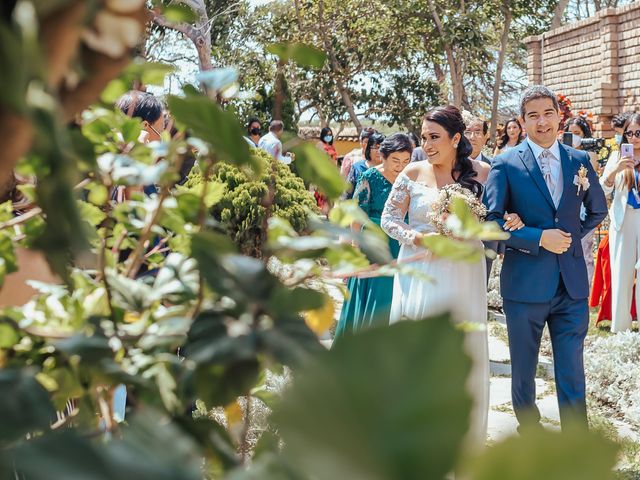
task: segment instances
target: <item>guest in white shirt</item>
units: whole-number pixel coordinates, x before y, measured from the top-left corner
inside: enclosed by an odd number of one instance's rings
[[[261,138],[258,143],[258,147],[264,150],[277,160],[285,164],[290,164],[294,158],[293,154],[283,155],[283,147],[280,139],[284,131],[284,125],[282,121],[278,120],[272,120],[269,126],[269,132]]]
[[[491,165],[491,158],[484,155],[482,151],[488,140],[488,133],[489,127],[487,122],[483,119],[466,111],[462,113],[466,125],[465,136],[469,141],[472,147],[471,159]]]
[[[618,151],[611,153],[600,182],[606,195],[613,198],[609,212],[610,224],[609,228],[612,283],[612,319],[611,332],[619,332],[631,329],[632,321],[630,310],[634,285],[637,276],[640,257],[640,196],[639,192],[640,176],[640,114],[633,114],[627,119],[622,139],[623,144],[630,143],[633,147],[633,155],[622,157]],[[636,305],[640,305],[640,285],[636,285],[635,293]]]

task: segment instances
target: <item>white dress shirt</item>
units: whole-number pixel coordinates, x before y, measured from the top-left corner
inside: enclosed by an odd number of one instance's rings
[[[287,164],[291,163],[291,157],[285,156],[282,153],[283,148],[280,139],[272,132],[270,132],[259,139],[258,147],[268,153],[277,160],[283,163]]]
[[[560,148],[557,139],[553,144],[553,145],[546,149],[536,144],[528,137],[526,140],[528,143],[539,166],[542,170],[540,159],[540,156],[544,150],[548,150],[553,155],[548,158],[552,176],[555,182],[555,191],[552,197],[555,206],[558,207],[563,191],[563,177],[560,156]]]

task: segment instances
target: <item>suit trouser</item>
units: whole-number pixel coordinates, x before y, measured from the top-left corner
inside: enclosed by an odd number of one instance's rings
[[[555,379],[561,420],[564,429],[567,425],[567,420],[586,425],[587,421],[583,356],[584,340],[587,333],[589,320],[587,299],[574,300],[567,293],[564,283],[560,278],[558,289],[549,303],[526,303],[503,300],[507,323],[512,370],[512,400],[514,410],[520,425],[540,422],[540,412],[535,404],[536,396],[535,381],[540,344],[544,325],[548,323],[553,349]]]
[[[620,230],[610,229],[610,244],[612,295],[612,332],[618,332],[631,329],[632,319],[630,313],[634,282],[639,265],[638,259],[640,250],[640,209],[627,208]],[[636,288],[636,305],[640,305],[640,288]]]

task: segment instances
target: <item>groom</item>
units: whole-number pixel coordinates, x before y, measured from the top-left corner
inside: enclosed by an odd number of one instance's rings
[[[587,426],[583,356],[583,345],[589,322],[588,302],[589,286],[580,238],[600,224],[607,214],[606,199],[586,153],[560,144],[557,137],[561,117],[556,94],[545,86],[537,85],[526,89],[520,101],[521,120],[529,137],[516,147],[495,158],[486,184],[485,197],[488,213],[487,220],[504,224],[504,212],[516,212],[527,226],[512,233],[507,241],[501,276],[501,288],[507,322],[512,369],[512,402],[520,426],[539,425],[540,413],[536,406],[535,377],[543,325],[548,324],[552,342],[556,385],[562,425],[565,429],[569,420]],[[581,204],[586,208],[586,219],[580,219]]]

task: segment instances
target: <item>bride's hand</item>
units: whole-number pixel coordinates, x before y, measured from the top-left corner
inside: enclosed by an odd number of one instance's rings
[[[504,217],[505,223],[503,229],[507,231],[513,231],[518,230],[524,227],[525,225],[520,218],[518,214],[514,213],[505,213],[503,219]]]
[[[439,235],[435,232],[424,233],[418,232],[415,237],[413,242],[415,246],[424,247],[423,243],[423,239],[430,236]]]

